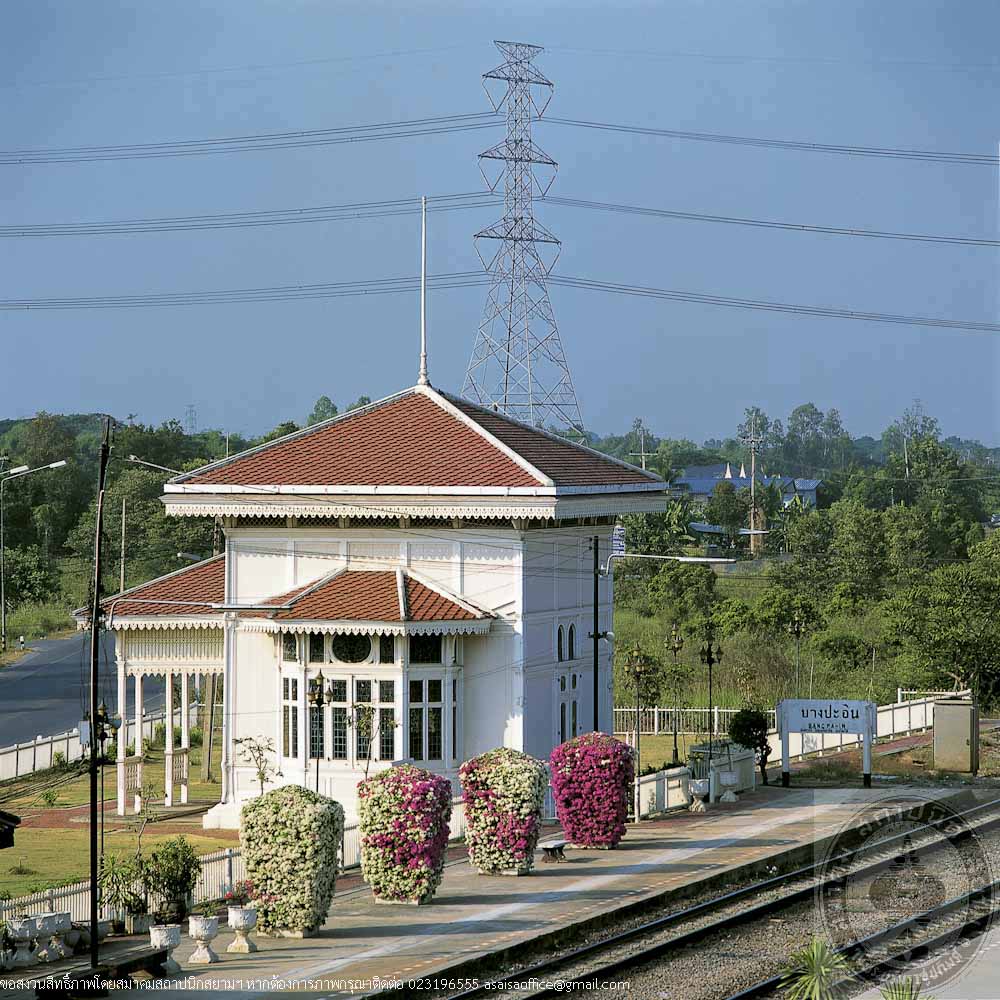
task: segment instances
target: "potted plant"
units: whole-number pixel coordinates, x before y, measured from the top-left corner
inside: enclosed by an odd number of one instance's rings
[[[194,849],[183,835],[165,841],[152,852],[146,867],[146,886],[160,898],[160,904],[155,914],[155,923],[164,925],[181,922],[187,914],[190,904],[190,898],[201,871],[201,863]]]
[[[219,929],[218,906],[215,902],[205,902],[193,908],[189,916],[188,929],[189,936],[195,943],[196,947],[188,959],[188,963],[196,965],[218,963],[220,959],[211,946],[211,942],[217,937]]]
[[[131,857],[110,854],[103,856],[99,878],[99,884],[102,902],[113,912],[112,928],[115,933],[139,934],[147,932],[149,925],[147,890],[147,870],[141,856]]]
[[[229,928],[234,931],[235,939],[227,948],[227,953],[247,954],[254,953],[259,949],[249,936],[257,923],[257,915],[255,903],[258,894],[251,879],[238,881],[225,895],[224,900],[228,909],[228,916],[227,920]]]

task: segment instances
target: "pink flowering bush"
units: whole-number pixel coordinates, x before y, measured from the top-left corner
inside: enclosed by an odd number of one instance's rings
[[[363,875],[377,899],[392,901],[427,902],[432,898],[441,880],[448,838],[452,801],[451,783],[445,778],[407,764],[391,768],[361,782],[358,786],[358,793]]]
[[[628,746],[607,734],[592,732],[571,739],[554,748],[550,756],[551,780],[557,815],[567,839],[575,845],[599,848],[614,848],[625,834],[625,823],[634,776],[633,750]]]
[[[524,874],[533,867],[535,849],[541,828],[541,815],[547,779],[544,763],[511,748],[499,748],[487,752],[463,764],[460,770],[467,831],[466,840],[471,862],[483,874],[517,871]]]

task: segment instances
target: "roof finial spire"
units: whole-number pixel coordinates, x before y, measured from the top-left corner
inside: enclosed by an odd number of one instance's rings
[[[427,358],[426,323],[426,196],[421,196],[421,270],[420,303],[421,312],[420,321],[421,340],[420,365],[418,379],[418,385],[424,386],[429,385]]]

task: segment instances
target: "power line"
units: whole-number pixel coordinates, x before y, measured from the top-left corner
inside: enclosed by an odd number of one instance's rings
[[[412,292],[419,288],[419,276],[206,291],[201,292],[146,293],[129,295],[64,297],[0,300],[0,311],[33,310],[149,307],[311,299]],[[578,277],[549,275],[549,282],[567,287],[663,300],[801,315],[809,315],[869,322],[991,333],[1000,333],[1000,324],[797,304],[623,284]],[[448,289],[480,286],[489,282],[489,277],[478,271],[465,271],[428,276],[430,287]]]
[[[669,129],[552,117],[545,117],[545,122],[596,130],[706,142],[869,157],[962,164],[997,166],[1000,162],[1000,157],[992,154],[953,152],[900,148],[831,144]]]
[[[550,281],[555,284],[571,287],[664,300],[686,302],[735,308],[865,321],[990,333],[1000,333],[1000,324],[981,322],[853,310],[844,308],[815,306],[780,302],[630,285],[566,276],[551,276]]]
[[[981,238],[910,233],[827,226],[698,213],[553,196],[548,196],[544,200],[547,204],[590,209],[626,214],[691,221],[698,221],[765,228],[819,233],[823,234],[949,244],[994,247],[1000,246],[1000,240]],[[1,236],[6,227],[0,227]]]
[[[502,122],[493,112],[478,112],[471,114],[449,115],[405,121],[368,124],[324,129],[312,129],[278,133],[264,133],[196,140],[177,140],[151,143],[14,150],[0,150],[0,165],[79,162],[185,156],[271,149],[294,148],[461,132],[495,127]]]
[[[205,230],[382,218],[414,214],[420,212],[420,197],[283,209],[170,217],[156,217],[71,223],[55,223],[0,226],[0,238],[77,236]],[[428,203],[436,211],[462,210],[497,205],[498,199],[481,191],[428,197]]]

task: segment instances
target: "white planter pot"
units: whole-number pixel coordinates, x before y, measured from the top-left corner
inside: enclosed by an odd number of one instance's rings
[[[723,793],[720,797],[720,802],[733,803],[738,801],[734,790],[739,786],[739,773],[733,770],[726,770],[717,772],[720,785],[726,790]]]
[[[28,917],[7,918],[7,929],[15,944],[15,953],[13,959],[13,967],[18,968],[30,967],[38,960],[30,950],[30,946],[36,935],[37,931],[36,919]]]
[[[55,961],[68,956],[69,952],[64,943],[62,937],[63,933],[71,928],[70,914],[51,912],[37,915],[36,919],[38,948],[35,950],[38,961],[46,963]]]
[[[189,937],[196,942],[196,948],[188,960],[190,965],[213,964],[219,962],[219,957],[211,948],[210,943],[218,934],[218,917],[192,915],[189,919]]]
[[[250,937],[250,933],[257,925],[257,914],[254,907],[229,906],[228,911],[228,927],[235,932],[235,938],[227,948],[227,953],[248,954],[257,952],[257,947]]]
[[[152,925],[149,930],[151,946],[157,950],[166,949],[167,957],[161,967],[166,974],[175,974],[181,971],[178,963],[172,957],[173,950],[180,944],[181,934],[181,928],[179,924],[168,924],[166,925]]]
[[[709,795],[710,785],[708,779],[694,779],[689,782],[689,788],[692,798],[692,802],[689,808],[690,812],[698,813],[706,811],[706,805],[705,801]]]

